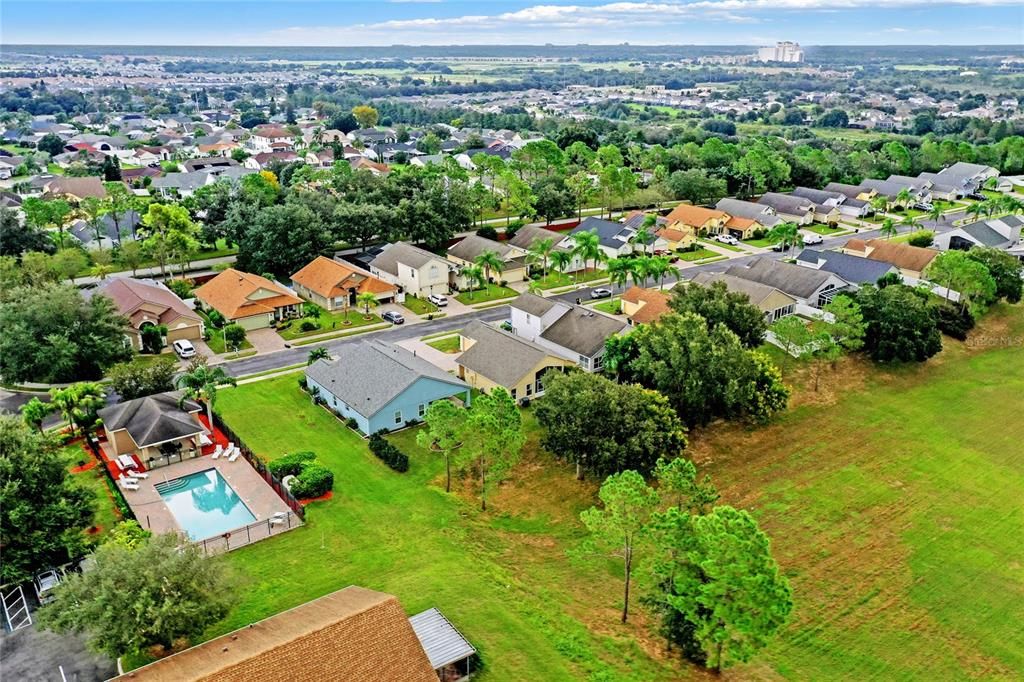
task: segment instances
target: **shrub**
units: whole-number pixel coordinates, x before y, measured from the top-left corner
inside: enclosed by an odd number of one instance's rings
[[[207,313],[207,316],[212,326],[219,328],[223,326],[225,319],[222,314],[218,311],[214,309],[210,309]]]
[[[301,322],[300,327],[300,332],[308,332],[313,331],[319,329],[319,324],[311,319],[306,319]]]
[[[232,323],[224,328],[224,336],[226,343],[235,348],[239,348],[245,340],[246,336],[246,332],[244,328],[238,324]]]
[[[962,341],[967,340],[967,334],[975,325],[975,320],[969,309],[962,309],[957,306],[945,303],[935,306],[938,314],[937,325],[940,331],[949,336]]]
[[[908,240],[909,245],[920,247],[928,247],[932,245],[934,240],[934,232],[930,231],[921,231],[913,234]]]
[[[495,228],[489,225],[485,225],[477,230],[476,235],[491,240],[498,241],[498,234]]]
[[[180,279],[173,279],[168,282],[168,287],[180,298],[185,299],[190,298],[193,290],[193,284],[190,280],[178,278]]]
[[[350,417],[345,420],[345,425],[352,429],[358,429],[358,422],[354,418]]]
[[[320,497],[333,489],[334,476],[332,471],[318,462],[312,461],[304,464],[291,485],[290,492],[297,498],[304,499]]]
[[[300,376],[298,380],[299,387],[304,391],[308,391],[308,385],[307,380],[305,376]]]
[[[381,430],[371,435],[369,439],[369,448],[374,454],[392,469],[399,472],[404,472],[408,471],[409,465],[409,458],[383,436],[387,433],[387,430]]]
[[[268,465],[268,469],[276,478],[281,479],[289,475],[298,475],[302,470],[304,465],[316,459],[315,453],[308,451],[299,451],[291,453],[272,461]]]

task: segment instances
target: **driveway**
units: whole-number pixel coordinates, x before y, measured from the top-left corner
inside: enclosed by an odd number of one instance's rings
[[[441,369],[448,372],[457,372],[457,364],[456,360],[460,354],[458,353],[446,353],[438,350],[430,346],[425,342],[415,338],[397,342],[396,345],[400,346],[415,353],[418,357],[422,357]]]
[[[270,328],[258,329],[247,332],[246,338],[259,353],[267,353],[284,349],[285,347],[285,342],[275,330]]]
[[[0,628],[0,665],[4,680],[17,680],[29,682],[51,682],[61,680],[61,670],[68,681],[87,682],[98,682],[109,679],[117,674],[115,662],[103,655],[93,653],[87,649],[83,639],[75,635],[62,635],[47,631],[41,631],[34,625],[11,633]]]

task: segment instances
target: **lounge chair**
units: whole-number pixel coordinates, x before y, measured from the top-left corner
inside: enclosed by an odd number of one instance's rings
[[[223,454],[224,450],[223,445],[217,444],[215,450],[212,454],[211,458],[215,460],[219,458]]]
[[[235,449],[233,445],[229,443],[229,445],[221,454],[222,458],[228,459],[233,454]]]
[[[285,523],[288,515],[284,512],[276,512],[270,517],[269,522],[272,525],[276,525]]]
[[[132,478],[141,479],[147,479],[150,475],[146,472],[133,471],[129,474]]]
[[[137,481],[132,480],[128,480],[122,479],[122,486],[125,490],[134,491],[139,490],[139,486]]]
[[[229,462],[233,462],[238,459],[241,453],[240,449],[235,449],[235,450],[228,459]]]

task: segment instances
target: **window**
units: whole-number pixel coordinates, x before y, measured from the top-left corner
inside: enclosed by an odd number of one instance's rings
[[[425,414],[427,409],[427,405],[425,403],[423,404],[419,404],[418,407],[418,415],[421,419]]]
[[[533,393],[533,384],[529,382],[526,386],[526,396],[528,397],[532,395]]]
[[[514,401],[517,400],[517,390],[516,388],[512,388],[510,393],[511,397]]]
[[[394,423],[397,425],[401,425],[403,422],[403,418],[401,410],[399,410],[394,413]]]
[[[525,317],[526,323],[529,324],[531,323],[531,318],[530,314],[526,314]]]
[[[578,359],[578,363],[582,369],[589,369],[590,365],[590,361],[588,357],[579,354]]]
[[[601,370],[603,366],[603,354],[602,356],[598,356],[594,358],[593,363],[593,367],[595,371]]]

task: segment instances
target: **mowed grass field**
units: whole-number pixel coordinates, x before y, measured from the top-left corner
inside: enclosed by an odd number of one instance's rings
[[[800,387],[792,410],[768,427],[715,426],[691,435],[691,457],[714,478],[726,503],[752,510],[772,537],[775,556],[792,583],[796,605],[790,627],[752,662],[726,672],[728,679],[1016,679],[1024,665],[1024,466],[1024,311],[1020,306],[992,311],[970,345],[946,340],[947,350],[923,366],[879,369],[857,359],[824,374],[820,393]],[[293,375],[221,391],[217,409],[256,452],[270,459],[300,449],[314,450],[336,475],[333,499],[310,505],[307,527],[226,555],[241,581],[240,602],[227,620],[206,634],[214,636],[353,583],[396,594],[410,614],[437,605],[479,649],[486,667],[482,680],[699,680],[705,675],[665,652],[642,610],[635,607],[627,626],[616,622],[621,597],[620,564],[607,560],[570,561],[565,554],[583,536],[577,514],[595,501],[596,482],[576,483],[569,468],[554,462],[538,446],[539,432],[529,410],[524,417],[529,437],[523,461],[481,514],[468,481],[455,480],[455,494],[443,493],[443,461],[416,447],[414,429],[391,436],[413,461],[408,474],[393,473],[366,451],[364,442],[300,392]],[[799,367],[786,378],[802,387],[807,372]]]
[[[846,365],[840,375],[851,386],[814,404],[815,395],[768,428],[745,432],[738,429],[713,430],[695,453],[731,503],[751,509],[771,536],[776,557],[791,580],[796,605],[790,629],[746,672],[753,677],[781,675],[794,679],[1020,679],[1024,668],[1024,369],[1024,310],[1018,306],[994,310],[968,345],[945,339],[946,351],[923,366],[884,370]],[[825,373],[821,392],[828,394],[840,378]]]

